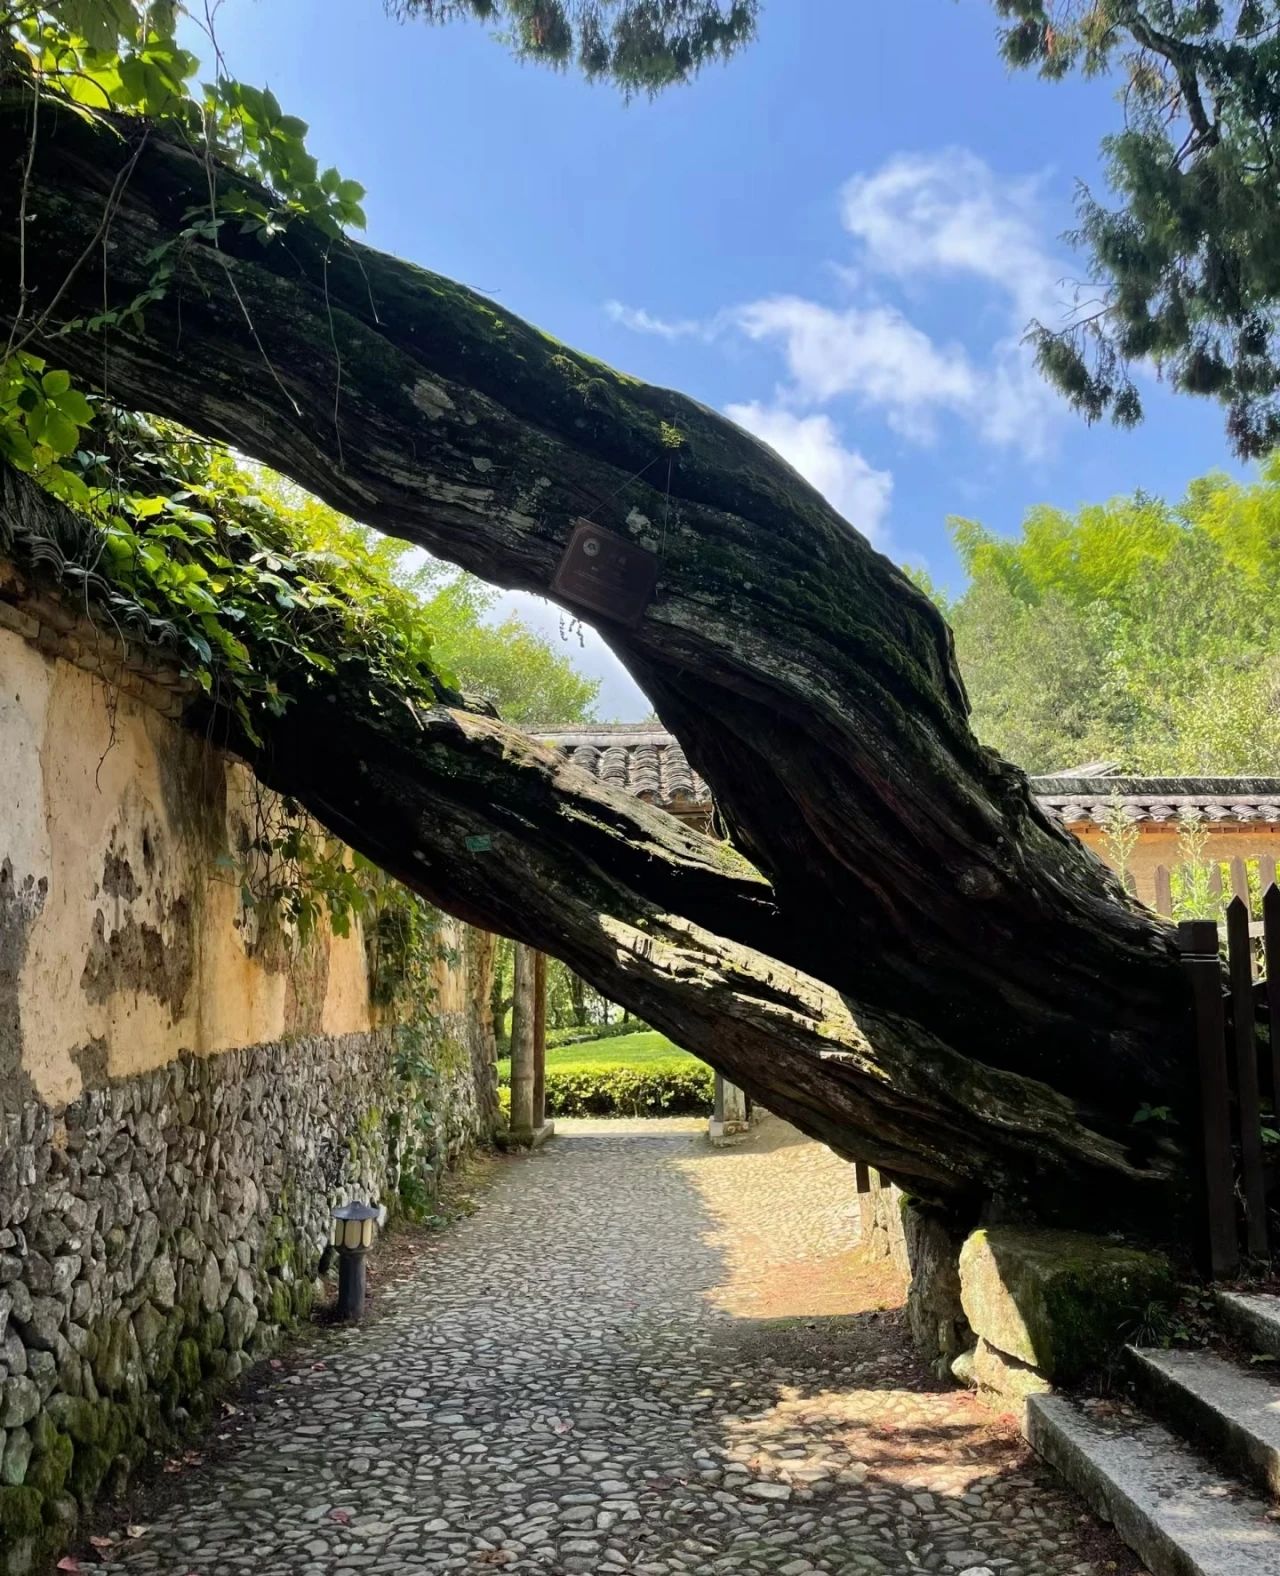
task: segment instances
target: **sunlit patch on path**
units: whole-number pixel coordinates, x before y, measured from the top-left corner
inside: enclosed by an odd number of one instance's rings
[[[1137,1567],[1023,1451],[1011,1428],[929,1378],[908,1347],[892,1271],[863,1263],[852,1245],[857,1213],[851,1168],[773,1120],[737,1149],[711,1150],[697,1121],[672,1121],[568,1122],[546,1150],[500,1163],[475,1215],[428,1239],[409,1272],[380,1292],[377,1315],[359,1330],[333,1331],[253,1402],[248,1424],[230,1446],[174,1481],[143,1535],[118,1551],[114,1569],[158,1576],[338,1576],[358,1572],[735,1573],[787,1576],[897,1576],[919,1571],[998,1576],[1103,1576]]]

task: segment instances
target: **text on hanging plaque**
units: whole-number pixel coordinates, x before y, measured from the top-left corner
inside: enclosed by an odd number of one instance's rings
[[[626,625],[636,625],[653,595],[660,561],[655,554],[590,521],[578,520],[553,578],[551,591],[572,603]]]

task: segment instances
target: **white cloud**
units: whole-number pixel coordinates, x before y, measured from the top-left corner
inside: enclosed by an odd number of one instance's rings
[[[1026,460],[1042,459],[1051,447],[1054,423],[1063,415],[1063,406],[1058,396],[1037,370],[1026,348],[1011,339],[994,347],[994,360],[986,375],[982,402],[977,411],[977,425],[981,436],[995,448],[1016,448]]]
[[[975,399],[982,383],[962,349],[940,347],[895,309],[881,306],[838,310],[797,297],[777,297],[749,304],[737,314],[739,324],[751,338],[781,340],[796,400],[821,405],[840,395],[851,394],[861,403],[886,409],[893,424],[910,436],[927,437],[929,412],[936,407],[967,408]]]
[[[882,412],[891,428],[918,442],[932,438],[937,414],[947,410],[967,421],[985,443],[1037,458],[1045,453],[1061,404],[1036,372],[1021,334],[1032,317],[1054,324],[1070,310],[1072,291],[1063,283],[1064,267],[1045,243],[1036,179],[1000,177],[973,152],[953,147],[932,154],[897,154],[874,172],[853,177],[841,191],[842,224],[859,245],[852,265],[839,265],[840,278],[861,303],[843,309],[796,297],[775,297],[740,308],[736,321],[752,338],[780,340],[792,382],[788,396],[799,405],[824,405],[844,395]],[[969,345],[940,344],[900,309],[872,298],[877,281],[936,283],[964,278],[989,288],[997,322],[990,344],[977,344],[972,308],[966,310]]]
[[[1059,315],[1066,293],[1061,283],[1063,267],[1044,246],[1036,180],[1022,178],[1001,179],[981,158],[967,150],[954,147],[930,154],[898,154],[871,174],[854,176],[841,191],[844,228],[859,242],[865,268],[900,280],[915,275],[969,275],[987,282],[1008,298],[1019,333],[1034,316],[1049,321]]]
[[[1074,299],[1040,213],[1039,177],[1002,177],[970,150],[955,147],[929,153],[899,153],[873,171],[853,176],[841,190],[841,223],[856,245],[854,256],[831,265],[845,292],[840,305],[784,293],[723,310],[710,318],[668,320],[611,301],[606,309],[614,320],[638,332],[709,341],[736,331],[754,342],[779,346],[789,379],[768,405],[742,404],[734,409],[804,424],[804,413],[843,399],[880,414],[891,429],[914,442],[931,442],[943,414],[964,422],[982,443],[1035,459],[1045,454],[1064,406],[1036,372],[1021,335],[1032,317],[1054,326],[1069,314]],[[965,298],[943,297],[955,329],[944,343],[907,315],[927,293],[960,283],[971,287]],[[821,446],[839,448],[831,428]],[[808,445],[819,444],[818,429],[809,429]],[[988,299],[972,302],[974,284]],[[885,300],[896,286],[902,301]]]
[[[889,508],[893,482],[891,473],[873,468],[858,451],[843,447],[832,419],[824,413],[800,416],[787,409],[755,401],[726,406],[728,417],[768,444],[826,497],[833,507],[876,546],[885,548],[884,520]]]
[[[615,322],[632,331],[673,340],[684,337],[709,337],[713,331],[712,326],[695,319],[667,320],[652,314],[642,308],[629,307],[615,299],[605,303],[606,314]]]

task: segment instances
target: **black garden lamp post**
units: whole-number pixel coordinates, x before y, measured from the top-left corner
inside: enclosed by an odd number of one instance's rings
[[[367,1203],[352,1201],[333,1209],[332,1243],[337,1247],[339,1256],[339,1280],[337,1310],[340,1319],[357,1320],[363,1316],[366,1290],[366,1255],[374,1239],[375,1225],[379,1211]]]

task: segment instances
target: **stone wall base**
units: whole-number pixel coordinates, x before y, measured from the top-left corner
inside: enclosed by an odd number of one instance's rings
[[[379,1032],[286,1040],[205,1058],[183,1057],[159,1069],[93,1089],[60,1112],[33,1098],[0,1106],[0,1574],[19,1576],[67,1541],[80,1511],[104,1491],[117,1490],[147,1450],[208,1411],[212,1398],[310,1309],[329,1240],[331,1207],[353,1196],[395,1208],[404,1125],[395,1119],[399,1091],[390,1034]],[[463,1143],[478,1101],[455,1102],[453,1143]]]
[[[962,1240],[941,1211],[918,1205],[871,1169],[871,1192],[862,1196],[864,1201],[863,1242],[869,1257],[890,1259],[907,1282],[907,1315],[914,1342],[940,1378],[952,1377],[952,1363],[974,1345],[961,1303],[958,1263]]]

